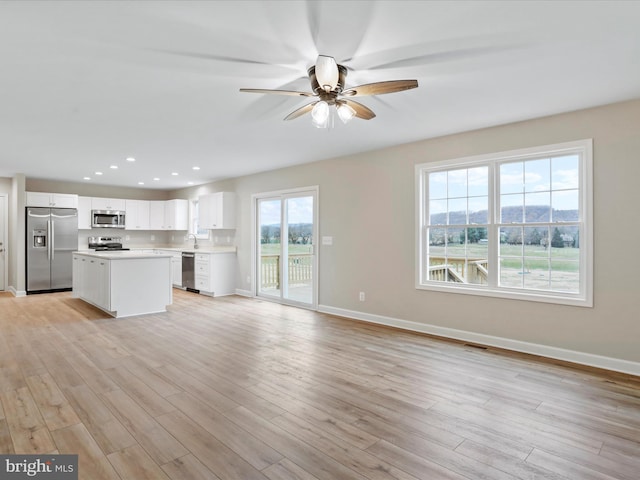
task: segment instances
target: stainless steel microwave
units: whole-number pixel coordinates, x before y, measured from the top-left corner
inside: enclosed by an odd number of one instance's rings
[[[125,211],[107,210],[92,210],[92,228],[125,228]]]

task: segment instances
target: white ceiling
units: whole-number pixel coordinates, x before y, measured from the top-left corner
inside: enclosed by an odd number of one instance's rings
[[[359,1],[254,1],[112,1],[0,2],[0,178],[22,173],[28,177],[91,182],[109,185],[170,189],[226,178],[322,159],[371,150],[432,137],[640,97],[640,2],[555,1],[511,2]],[[346,86],[396,79],[418,79],[419,89],[358,100],[378,113],[372,121],[359,120],[327,130],[314,129],[308,115],[284,123],[284,116],[307,102],[304,98],[240,93],[239,88],[281,88],[310,91],[306,71],[319,53],[329,55],[350,68]]]

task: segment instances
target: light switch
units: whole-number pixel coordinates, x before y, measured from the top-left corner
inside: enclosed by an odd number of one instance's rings
[[[329,245],[327,246],[333,245],[333,237],[331,236],[323,236],[322,239],[322,245]]]

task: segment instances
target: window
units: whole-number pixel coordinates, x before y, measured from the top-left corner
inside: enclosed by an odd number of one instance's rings
[[[591,139],[569,143],[418,165],[416,170],[418,213],[418,249],[417,288],[586,306],[592,306],[592,197],[591,176],[592,168]]]
[[[209,239],[209,230],[199,228],[199,199],[192,199],[190,202],[190,223],[189,234],[195,234],[197,238],[202,239]]]

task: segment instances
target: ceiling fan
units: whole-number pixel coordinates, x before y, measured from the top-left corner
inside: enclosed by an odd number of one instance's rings
[[[399,80],[378,82],[345,89],[345,81],[348,71],[346,67],[338,64],[334,58],[329,56],[319,55],[315,65],[307,69],[313,93],[287,90],[255,89],[241,88],[240,92],[272,94],[311,97],[318,99],[295,110],[284,118],[284,120],[292,120],[310,112],[312,117],[312,123],[319,128],[326,128],[329,124],[330,108],[334,106],[339,117],[345,124],[354,117],[369,120],[376,116],[374,112],[364,105],[351,99],[352,97],[377,95],[398,92],[418,87],[418,80]]]

